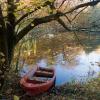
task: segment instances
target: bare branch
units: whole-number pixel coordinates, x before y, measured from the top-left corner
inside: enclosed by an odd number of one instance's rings
[[[70,24],[71,24],[71,21],[67,15],[64,15],[67,19]]]
[[[63,13],[66,14],[71,13],[76,10],[83,7],[89,6],[93,6],[97,5],[100,1],[100,0],[95,0],[97,1],[91,1],[86,3],[80,4],[71,9],[67,12]]]
[[[79,11],[74,17],[71,21],[72,23],[78,15],[88,7],[86,5],[86,7]]]
[[[59,23],[60,24],[68,31],[71,31],[65,24],[63,20],[60,18],[57,19],[57,20]]]
[[[62,7],[65,1],[66,3],[66,0],[63,0],[61,4],[58,9]]]

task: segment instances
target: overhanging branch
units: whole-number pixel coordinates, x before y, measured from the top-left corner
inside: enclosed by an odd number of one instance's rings
[[[39,18],[35,18],[32,22],[19,32],[16,36],[16,42],[17,44],[19,40],[20,41],[22,38],[23,37],[30,31],[35,27],[38,25],[40,25],[40,24],[49,22],[53,20],[56,20],[58,18],[60,18],[58,17],[62,14],[58,13],[56,14],[54,14],[47,16]],[[32,24],[33,22],[34,26]]]
[[[100,1],[100,0],[96,0],[98,1],[93,1],[85,3],[78,5],[71,9],[67,12],[63,13],[62,12],[58,12],[55,14],[54,14],[47,16],[39,18],[35,18],[32,22],[19,32],[16,36],[16,43],[18,43],[18,41],[19,41],[30,31],[36,26],[40,24],[49,22],[53,20],[57,20],[58,18],[58,22],[64,27],[68,30],[70,31],[71,30],[67,28],[69,27],[66,27],[65,23],[60,19],[59,18],[60,16],[64,16],[66,14],[72,13],[73,11],[83,7],[89,6],[93,6],[99,3]],[[34,24],[34,25],[33,27],[32,23]]]
[[[96,1],[87,2],[87,3],[80,4],[74,7],[68,11],[63,14],[66,14],[71,13],[76,10],[83,7],[89,6],[93,6],[97,5],[100,1],[100,0],[96,0]]]

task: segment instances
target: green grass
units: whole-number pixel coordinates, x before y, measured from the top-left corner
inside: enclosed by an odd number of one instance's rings
[[[4,91],[2,95],[5,97],[6,97],[10,98],[7,100],[11,100],[9,99],[15,97],[13,96],[17,96],[21,99],[19,100],[100,100],[100,78],[94,79],[93,79],[85,84],[81,84],[77,83],[74,84],[74,82],[63,85],[64,86],[56,87],[52,88],[51,90],[43,94],[33,97],[27,96],[24,91],[20,88],[19,82],[19,78],[16,77],[15,79],[13,75],[13,78],[7,81],[11,84],[6,85]]]

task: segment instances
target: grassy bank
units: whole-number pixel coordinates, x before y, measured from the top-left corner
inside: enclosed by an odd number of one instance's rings
[[[14,76],[12,77],[8,77],[11,78],[10,81],[8,79],[6,84],[7,85],[5,85],[1,95],[0,97],[0,100],[2,100],[1,98],[6,98],[3,100],[13,100],[15,96],[15,98],[17,97],[17,99],[15,99],[15,100],[96,100],[100,100],[100,78],[96,79],[94,79],[90,81],[85,84],[81,84],[77,83],[77,84],[72,83],[66,84],[62,86],[58,87],[54,87],[49,91],[43,94],[33,97],[31,97],[26,94],[25,93],[21,88],[19,84],[19,78],[17,78],[17,75],[15,79]]]

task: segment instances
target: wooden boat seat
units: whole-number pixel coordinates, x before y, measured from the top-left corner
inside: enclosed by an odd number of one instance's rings
[[[40,71],[36,71],[35,74],[35,76],[40,77],[38,76],[45,77],[52,78],[54,74],[53,73],[53,72]]]
[[[38,84],[45,83],[45,82],[37,80],[32,80],[28,79],[27,82],[29,83]]]
[[[39,67],[39,70],[48,72],[52,72],[54,70],[52,69]]]
[[[52,78],[50,78],[38,77],[30,77],[32,78],[28,78],[27,81],[28,83],[32,83],[37,84],[38,83],[39,84],[44,83],[49,80]]]

